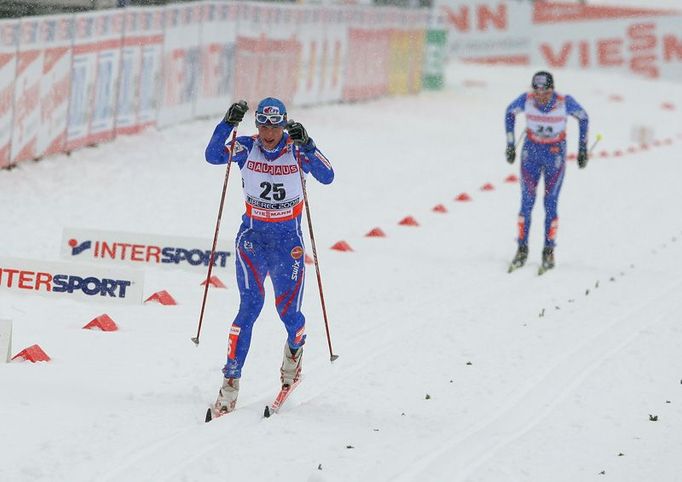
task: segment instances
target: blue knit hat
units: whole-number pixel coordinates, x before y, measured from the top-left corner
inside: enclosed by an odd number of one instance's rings
[[[257,107],[255,115],[256,117],[256,125],[271,125],[283,127],[287,124],[287,114],[285,105],[281,100],[271,97],[267,97],[260,101]]]

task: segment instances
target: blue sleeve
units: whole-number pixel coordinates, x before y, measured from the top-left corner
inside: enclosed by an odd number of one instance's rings
[[[221,121],[216,127],[212,136],[205,150],[205,160],[213,165],[226,164],[229,158],[229,137],[233,128],[231,124]],[[246,160],[253,143],[253,139],[246,136],[241,136],[236,139],[235,146],[235,151],[232,158],[232,162],[237,162],[241,169]]]
[[[567,114],[577,118],[579,125],[579,142],[581,146],[587,145],[588,139],[589,118],[587,113],[577,101],[572,96],[566,95],[566,104]]]
[[[305,173],[312,173],[314,178],[323,184],[330,184],[334,178],[334,172],[330,162],[316,146],[311,138],[307,145],[300,147],[301,157],[301,167]]]
[[[505,127],[507,138],[507,145],[515,145],[515,118],[518,113],[524,111],[528,93],[523,93],[508,106],[505,113]]]

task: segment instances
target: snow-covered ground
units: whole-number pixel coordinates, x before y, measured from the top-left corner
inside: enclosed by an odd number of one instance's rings
[[[538,278],[543,218],[541,196],[536,204],[528,266],[510,275],[505,272],[513,253],[520,187],[502,180],[519,169],[504,161],[503,110],[529,83],[533,68],[494,68],[452,65],[446,91],[358,104],[290,110],[290,116],[302,122],[334,164],[337,180],[330,186],[308,183],[334,349],[341,357],[330,364],[314,272],[309,266],[305,307],[308,323],[303,382],[277,417],[262,419],[263,408],[277,390],[284,330],[275,313],[270,285],[243,376],[238,411],[207,425],[202,420],[220,385],[227,331],[239,303],[231,269],[221,275],[229,289],[210,291],[200,347],[193,345],[202,294],[202,273],[147,268],[145,293],[167,289],[180,304],[121,307],[12,295],[0,290],[0,318],[14,319],[14,352],[38,342],[53,359],[50,363],[0,364],[0,480],[5,481],[552,481],[677,481],[682,473],[682,222],[681,218],[682,90],[679,84],[656,83],[609,76],[556,71],[557,89],[575,96],[591,114],[591,135],[604,134],[586,170],[570,161],[561,198],[557,269]],[[225,169],[204,163],[203,150],[217,119],[186,124],[0,172],[0,257],[57,259],[64,226],[211,238]],[[220,239],[234,239],[243,207],[236,169],[232,171]],[[80,329],[85,323],[106,311],[121,328],[112,334]],[[634,131],[672,142],[627,154]],[[355,252],[337,252],[328,248],[340,239],[348,242]],[[417,218],[419,228],[397,225],[407,214]],[[374,226],[385,230],[387,238],[364,237]],[[575,121],[570,121],[569,147],[577,146]],[[453,201],[463,191],[474,197],[470,203]],[[242,132],[253,133],[251,117]],[[431,211],[440,202],[448,213]],[[479,190],[488,181],[495,190]],[[677,110],[661,109],[669,101]]]

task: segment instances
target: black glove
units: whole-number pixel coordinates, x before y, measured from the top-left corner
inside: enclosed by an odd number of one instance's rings
[[[515,160],[516,155],[515,146],[513,145],[508,145],[506,149],[506,159],[509,164],[513,164]]]
[[[301,123],[292,121],[288,121],[287,128],[289,136],[295,144],[299,146],[303,146],[307,145],[310,139],[308,135],[306,130]]]
[[[240,123],[243,119],[245,114],[248,110],[248,106],[246,101],[240,99],[240,101],[231,105],[228,110],[224,118],[224,122],[235,126]]]
[[[587,164],[588,160],[588,151],[586,145],[582,144],[580,144],[577,156],[577,161],[579,168],[585,168]]]

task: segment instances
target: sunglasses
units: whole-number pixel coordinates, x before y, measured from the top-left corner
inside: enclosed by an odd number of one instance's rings
[[[553,89],[545,84],[543,83],[541,84],[533,84],[532,86],[533,90],[541,92],[551,91]]]
[[[285,119],[285,115],[279,114],[272,114],[256,113],[255,119],[258,124],[266,124],[279,125],[283,123]]]

